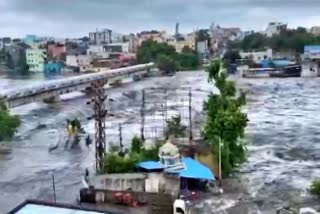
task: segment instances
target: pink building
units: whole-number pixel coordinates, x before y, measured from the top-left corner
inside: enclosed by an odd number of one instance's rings
[[[66,59],[66,46],[63,44],[48,44],[48,53],[49,59],[56,60],[61,60],[65,61]]]

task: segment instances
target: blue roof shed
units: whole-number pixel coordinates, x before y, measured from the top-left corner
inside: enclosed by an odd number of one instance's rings
[[[215,177],[213,172],[208,167],[197,161],[189,157],[187,157],[182,159],[183,165],[184,163],[185,168],[180,170],[173,170],[167,169],[166,172],[179,174],[180,177],[187,178],[199,179],[210,180],[215,180]],[[137,164],[138,167],[149,170],[165,169],[165,166],[163,165],[159,162],[152,161],[148,161],[146,162],[142,162]]]

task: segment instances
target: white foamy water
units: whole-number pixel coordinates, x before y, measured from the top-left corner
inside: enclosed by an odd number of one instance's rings
[[[251,95],[252,100],[248,105],[247,113],[250,121],[247,131],[250,141],[248,162],[241,168],[243,180],[248,181],[249,192],[254,199],[264,201],[262,209],[265,213],[281,205],[289,199],[292,192],[299,192],[302,198],[308,196],[307,191],[312,181],[320,175],[319,161],[320,141],[319,129],[320,113],[319,102],[320,104],[320,79],[314,79],[292,78],[294,79],[266,79],[244,80],[243,81],[250,84],[249,89],[254,93]]]

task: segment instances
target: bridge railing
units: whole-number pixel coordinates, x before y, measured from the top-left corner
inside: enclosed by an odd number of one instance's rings
[[[125,75],[133,73],[154,67],[154,63],[149,63],[127,67],[115,69],[107,71],[97,73],[85,74],[78,76],[74,77],[70,77],[62,79],[49,81],[39,84],[22,88],[16,89],[11,90],[0,93],[0,97],[7,99],[11,99],[22,96],[27,96],[41,92],[45,92],[51,90],[57,89],[62,87],[66,87],[70,85],[83,84],[97,80],[115,77],[121,75]]]

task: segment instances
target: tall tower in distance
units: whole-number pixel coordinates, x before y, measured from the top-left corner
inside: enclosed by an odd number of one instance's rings
[[[179,24],[177,21],[175,29],[175,36],[178,37],[179,35]]]

